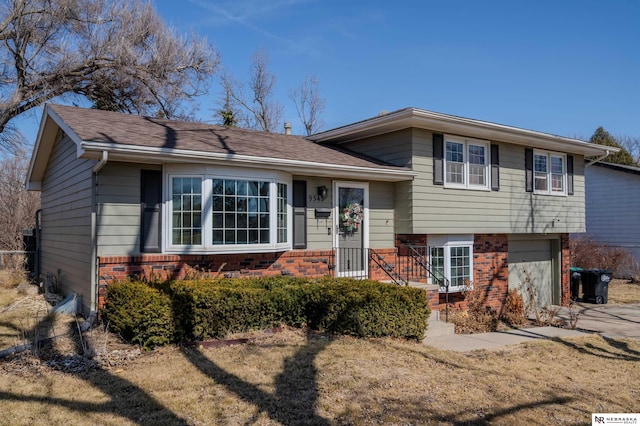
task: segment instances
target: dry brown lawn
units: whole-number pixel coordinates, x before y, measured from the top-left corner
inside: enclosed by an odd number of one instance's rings
[[[366,340],[287,330],[272,335],[253,333],[248,344],[211,348],[168,347],[142,353],[135,347],[123,344],[109,333],[93,332],[87,337],[98,356],[81,368],[72,345],[56,344],[49,347],[45,356],[36,358],[27,353],[0,361],[0,425],[124,424],[182,425],[295,424],[335,425],[406,424],[589,424],[592,412],[640,412],[640,340],[608,339],[597,336],[522,344],[499,351],[479,351],[463,354],[438,350],[422,344],[388,339]]]
[[[636,282],[634,283],[627,280],[615,279],[611,281],[608,290],[608,303],[621,304],[640,303],[640,283]]]

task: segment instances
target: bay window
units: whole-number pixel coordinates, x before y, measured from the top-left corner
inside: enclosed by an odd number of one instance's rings
[[[489,144],[484,141],[462,138],[445,135],[445,160],[444,164],[445,170],[445,186],[472,189],[480,189],[489,190]]]
[[[290,228],[289,224],[290,186],[287,177],[271,172],[265,172],[258,177],[248,176],[226,176],[222,173],[191,176],[177,172],[168,174],[169,189],[167,210],[171,218],[169,225],[167,247],[169,251],[210,252],[244,251],[248,249],[263,251],[282,249],[290,249]]]

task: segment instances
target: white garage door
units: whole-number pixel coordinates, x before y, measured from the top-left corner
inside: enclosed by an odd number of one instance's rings
[[[526,241],[510,240],[508,249],[509,271],[509,289],[515,288],[519,290],[526,302],[528,299],[528,293],[525,288],[526,285],[532,285],[536,293],[539,306],[551,305],[553,300],[553,270],[551,240],[532,240]]]

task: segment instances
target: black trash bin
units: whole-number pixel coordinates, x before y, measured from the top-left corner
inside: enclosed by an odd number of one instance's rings
[[[612,277],[611,271],[599,269],[582,270],[581,277],[583,292],[583,300],[586,301],[598,304],[606,304],[608,301],[608,285]]]
[[[584,268],[574,267],[570,268],[571,275],[570,290],[571,300],[576,301],[579,296],[579,291],[581,280],[581,274]]]

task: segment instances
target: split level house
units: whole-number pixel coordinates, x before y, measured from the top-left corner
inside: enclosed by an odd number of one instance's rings
[[[64,293],[76,292],[85,314],[101,309],[109,282],[131,276],[181,277],[193,269],[236,277],[270,275],[366,277],[425,287],[432,308],[461,301],[461,291],[470,286],[481,289],[488,307],[499,309],[509,289],[535,285],[539,305],[566,304],[569,300],[569,233],[585,232],[585,165],[603,159],[611,148],[540,132],[411,108],[402,109],[307,137],[279,134],[56,105],[45,106],[27,178],[28,189],[41,191],[38,273],[57,282]]]

